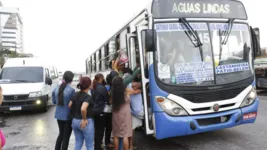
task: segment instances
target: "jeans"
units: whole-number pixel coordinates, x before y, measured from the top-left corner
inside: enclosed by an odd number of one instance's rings
[[[88,125],[83,129],[80,128],[80,124],[82,120],[80,119],[73,119],[72,123],[72,127],[74,132],[75,138],[75,149],[73,150],[81,150],[84,142],[85,140],[85,143],[87,150],[94,150],[94,120],[92,119],[87,119],[88,121]]]
[[[72,120],[62,121],[64,120],[57,120],[59,129],[59,134],[56,142],[55,149],[56,150],[66,150],[68,149],[69,141],[71,135],[72,129],[71,124]]]

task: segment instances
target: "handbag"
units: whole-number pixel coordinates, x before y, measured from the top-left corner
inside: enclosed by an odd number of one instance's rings
[[[1,141],[1,145],[3,148],[6,142],[6,139],[1,129],[0,130],[0,137]]]

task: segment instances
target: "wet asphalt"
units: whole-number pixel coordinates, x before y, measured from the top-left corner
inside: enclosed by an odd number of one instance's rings
[[[143,132],[139,131],[135,133],[135,144],[137,149],[144,150],[215,150],[266,150],[267,148],[267,102],[267,92],[259,92],[260,100],[260,105],[257,119],[255,123],[222,130],[198,134],[189,136],[173,138],[162,140],[156,140],[150,136],[145,136]],[[33,112],[14,112],[7,114],[0,114],[0,127],[3,131],[7,139],[7,141],[4,150],[53,150],[58,133],[57,123],[54,117],[55,106],[51,105],[47,113]],[[70,150],[74,150],[74,135],[72,134],[70,141],[69,148]]]

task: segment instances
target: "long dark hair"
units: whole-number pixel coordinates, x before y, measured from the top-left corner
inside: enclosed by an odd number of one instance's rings
[[[113,79],[112,84],[112,108],[113,106],[112,110],[115,111],[119,111],[121,106],[125,103],[125,86],[123,84],[123,79],[121,77],[117,76]]]
[[[102,83],[105,87],[106,84],[103,74],[99,74],[101,73],[97,74],[96,74],[94,79],[93,82],[93,89],[95,90],[97,85],[97,81],[99,81],[102,77],[103,81]]]
[[[64,104],[64,89],[65,89],[67,84],[71,83],[73,81],[74,75],[71,71],[66,71],[63,76],[63,80],[64,80],[60,86],[58,94],[58,105],[63,106]]]

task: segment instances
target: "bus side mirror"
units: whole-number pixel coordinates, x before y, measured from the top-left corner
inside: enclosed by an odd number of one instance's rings
[[[145,32],[145,48],[147,52],[152,52],[156,51],[156,40],[157,42],[156,38],[156,34],[155,30],[150,29],[146,29]]]
[[[253,51],[253,58],[256,59],[256,57],[261,56],[262,54],[261,52],[260,41],[259,28],[254,28],[250,27],[252,39]]]

